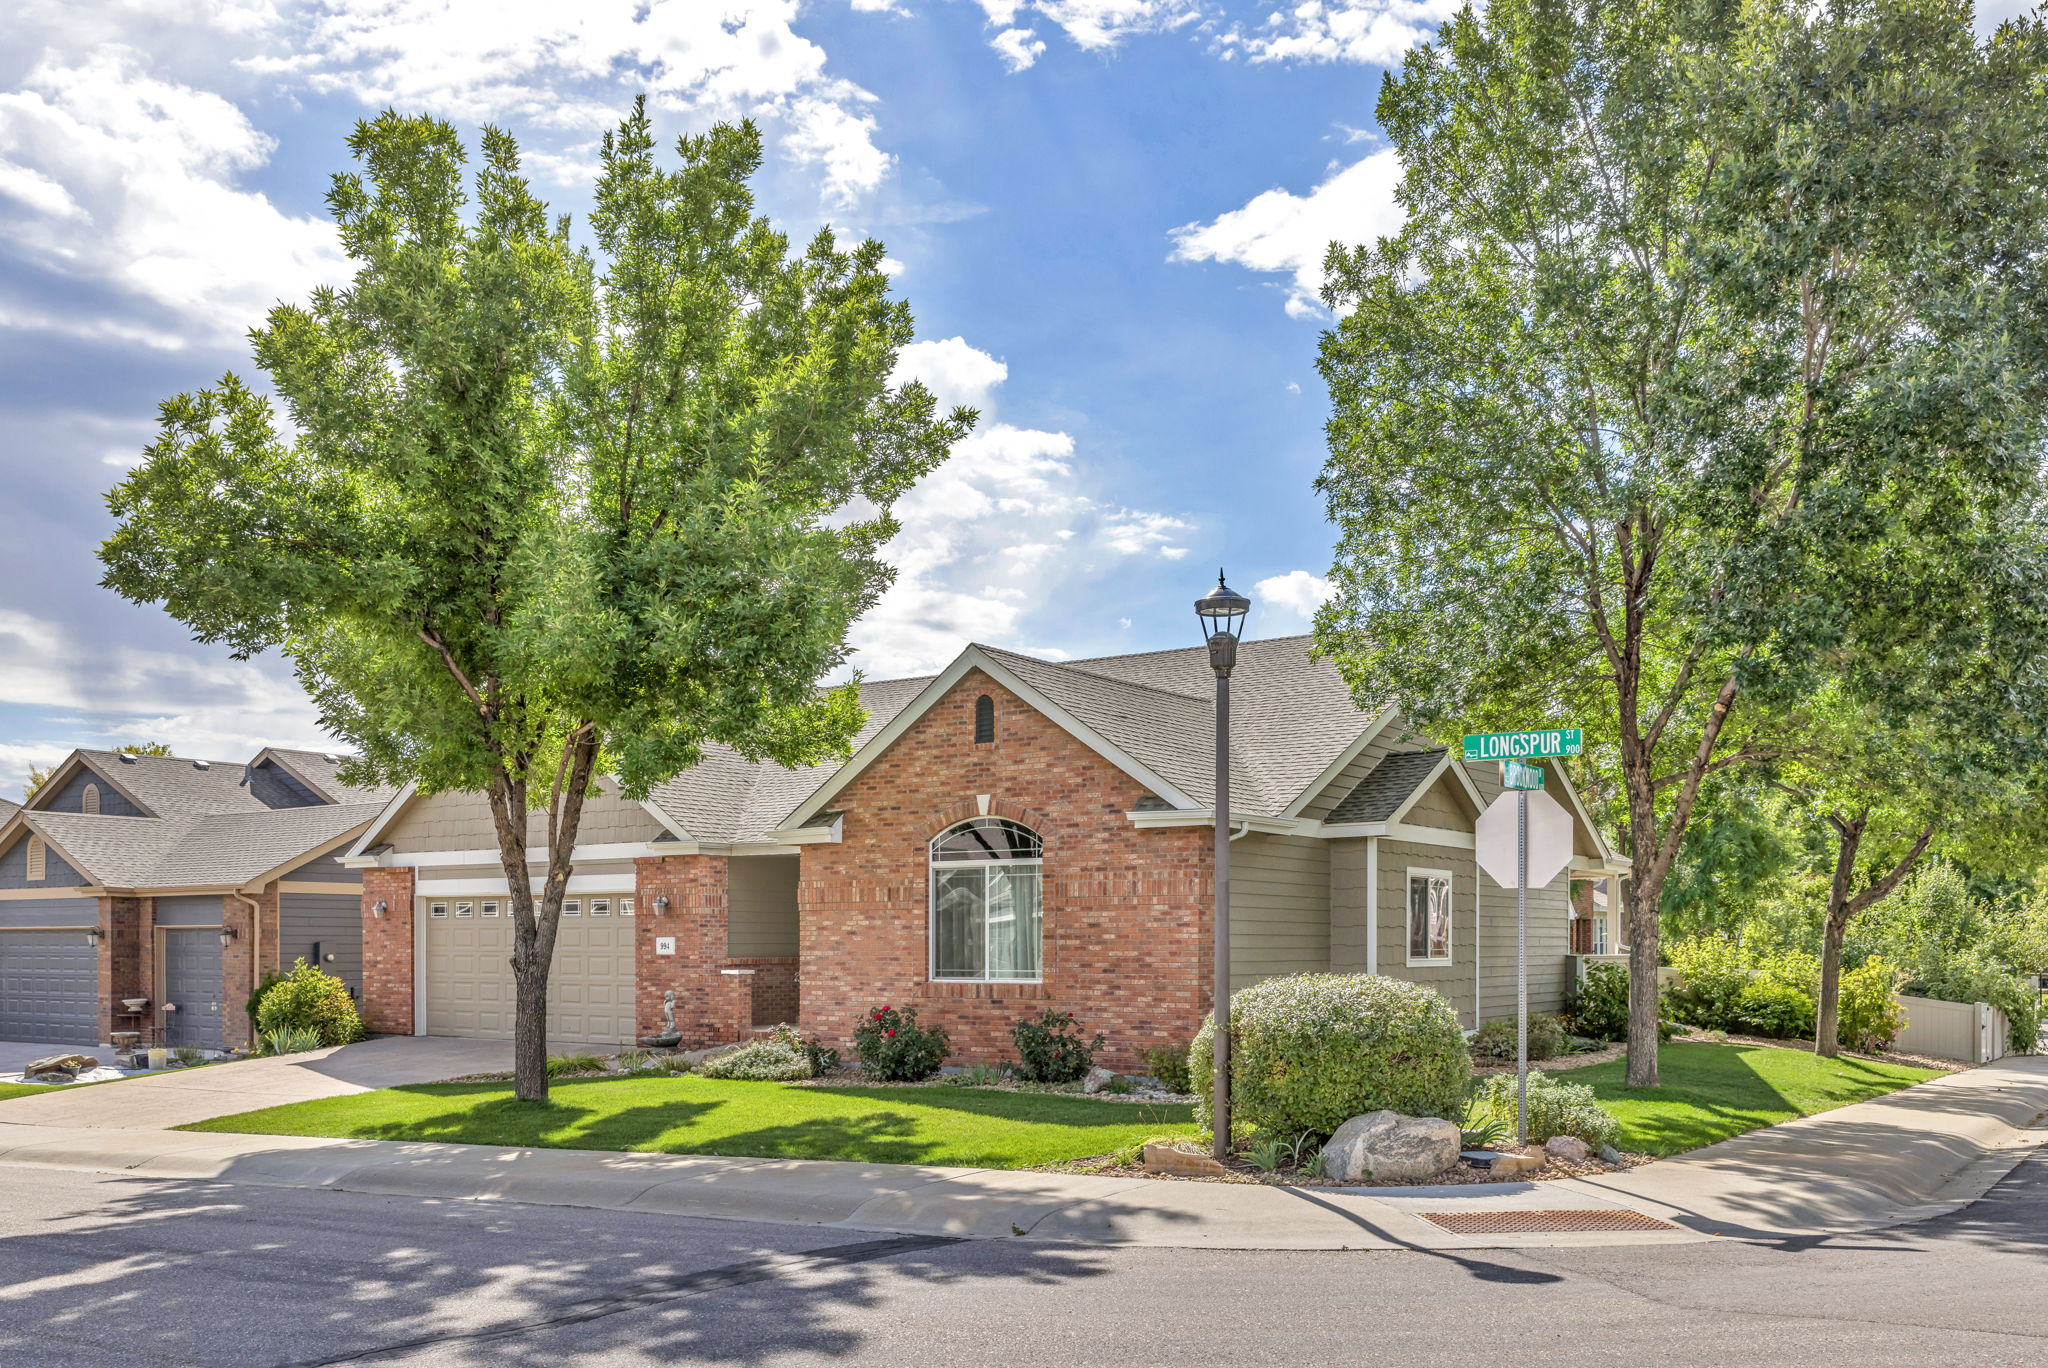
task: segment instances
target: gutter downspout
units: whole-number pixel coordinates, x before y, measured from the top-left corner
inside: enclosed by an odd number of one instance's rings
[[[243,903],[249,908],[251,923],[251,947],[252,959],[250,988],[252,995],[261,982],[262,972],[262,944],[260,906],[256,901],[238,891],[232,891],[227,895]]]

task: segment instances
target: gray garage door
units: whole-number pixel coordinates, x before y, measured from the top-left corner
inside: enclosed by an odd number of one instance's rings
[[[87,944],[83,929],[75,931],[0,931],[0,1039],[90,1046],[98,1042],[97,987],[97,951]]]
[[[167,1044],[188,1045],[217,1049],[223,1048],[222,1017],[222,950],[217,929],[171,930],[163,932],[165,1001],[176,1005],[177,1010],[167,1014]]]

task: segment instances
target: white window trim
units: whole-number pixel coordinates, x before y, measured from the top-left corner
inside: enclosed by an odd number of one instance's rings
[[[928,946],[927,981],[938,983],[1007,984],[1040,984],[1044,982],[1043,875],[1043,858],[999,860],[937,860],[930,857],[931,846],[955,828],[950,826],[927,842],[927,906]],[[1034,976],[995,978],[985,977],[941,976],[937,969],[937,936],[936,895],[937,877],[941,870],[970,868],[986,870],[996,866],[1031,869],[1040,876],[1040,971]],[[983,958],[987,964],[987,927],[992,919],[985,916]]]
[[[1446,967],[1455,964],[1455,928],[1456,882],[1454,872],[1447,869],[1411,866],[1405,870],[1403,888],[1404,922],[1404,951],[1407,967]],[[1412,898],[1413,884],[1416,877],[1431,878],[1441,877],[1450,884],[1451,912],[1446,930],[1446,952],[1442,957],[1416,956],[1413,952],[1413,922],[1415,911]]]

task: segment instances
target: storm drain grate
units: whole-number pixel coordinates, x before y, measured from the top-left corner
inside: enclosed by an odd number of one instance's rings
[[[1460,1234],[1563,1233],[1586,1231],[1641,1231],[1678,1229],[1669,1223],[1637,1212],[1618,1209],[1580,1209],[1576,1210],[1524,1210],[1436,1212],[1419,1213],[1423,1218],[1451,1232]]]

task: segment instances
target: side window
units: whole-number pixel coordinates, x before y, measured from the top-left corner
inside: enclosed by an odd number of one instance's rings
[[[1408,874],[1408,935],[1407,958],[1409,964],[1450,963],[1452,958],[1452,875],[1445,870],[1409,869]]]

